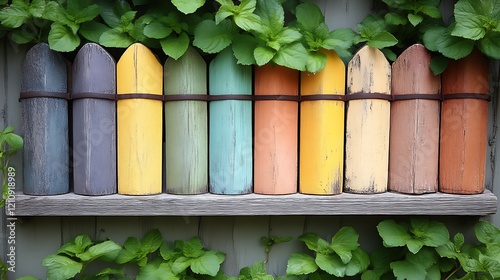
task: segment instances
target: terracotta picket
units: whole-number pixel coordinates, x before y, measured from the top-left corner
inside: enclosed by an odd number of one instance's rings
[[[440,106],[440,76],[434,76],[429,67],[431,58],[430,54],[423,45],[417,44],[405,50],[392,65],[392,93],[394,101],[392,102],[391,110],[389,180],[389,190],[403,193],[418,194],[436,192],[438,187],[439,118]]]
[[[162,98],[162,66],[152,52],[142,44],[137,43],[130,46],[121,57],[117,64],[117,143],[118,193],[122,194],[137,195],[157,194],[162,192],[162,110],[163,106],[162,101],[154,98]]]
[[[341,98],[345,93],[345,66],[343,62],[334,51],[322,51],[327,57],[327,64],[323,70],[314,74],[305,72],[301,73],[301,92],[300,141],[300,173],[299,192],[307,194],[340,194],[343,188],[344,154],[344,112],[344,101],[326,97],[326,95],[334,95]],[[306,98],[319,98],[319,100],[310,99]]]
[[[21,94],[22,126],[24,142],[23,155],[23,170],[24,178],[23,193],[33,195],[55,195],[69,192],[69,148],[68,117],[67,68],[65,60],[59,53],[52,51],[47,43],[39,43],[28,51],[22,63]]]
[[[349,98],[346,117],[346,135],[345,182],[344,191],[355,193],[378,193],[387,191],[388,175],[389,141],[390,109],[390,102],[386,99],[390,97],[391,68],[383,53],[376,48],[365,46],[356,53],[348,65],[347,76],[347,98]],[[350,99],[357,97],[361,99]]]
[[[165,156],[166,192],[177,194],[196,194],[208,192],[208,125],[207,102],[202,100],[187,100],[181,96],[179,100],[174,100],[165,102]],[[198,95],[207,96],[207,65],[199,53],[194,48],[190,48],[179,60],[168,58],[164,66],[164,89],[166,97],[174,97],[179,95]]]
[[[448,193],[465,194],[483,193],[485,185],[485,175],[488,117],[488,103],[486,99],[489,95],[489,62],[479,51],[473,51],[473,53],[465,58],[455,61],[451,61],[442,76],[442,91],[444,99],[441,114],[441,142],[440,146],[439,191]]]
[[[270,100],[255,100],[254,125],[254,192],[264,194],[288,194],[297,192],[298,146],[298,105],[299,83],[299,72],[282,66],[268,64],[254,69],[254,92],[256,98],[263,96],[268,98],[272,95],[276,95]],[[283,100],[275,100],[280,98]]]
[[[73,90],[71,95],[72,101],[72,117],[73,163],[74,193],[88,195],[103,195],[116,193],[117,189],[116,168],[116,104],[115,100],[116,88],[116,80],[115,61],[102,47],[94,43],[87,43],[78,52],[73,64],[72,82]]]

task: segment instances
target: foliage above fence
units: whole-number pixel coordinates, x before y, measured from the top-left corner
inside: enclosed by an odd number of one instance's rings
[[[414,1],[381,0],[385,2],[378,11],[366,17],[357,27],[358,33],[348,28],[341,28],[331,31],[325,22],[325,17],[316,5],[298,0],[243,0],[236,4],[231,0],[204,1],[100,0],[15,0],[11,1],[1,0],[0,4],[5,6],[0,10],[0,38],[6,36],[15,44],[28,44],[47,41],[53,50],[71,52],[87,41],[95,42],[107,47],[124,48],[138,41],[151,48],[159,49],[176,60],[185,53],[191,44],[208,53],[217,53],[230,46],[239,64],[248,65],[254,64],[263,65],[270,62],[294,69],[312,72],[319,72],[326,65],[326,57],[319,49],[335,50],[346,61],[363,43],[381,49],[390,60],[395,60],[397,55],[408,46],[417,43],[425,43],[427,48],[437,54],[432,64],[435,73],[441,73],[447,65],[447,58],[458,59],[468,55],[475,46],[492,59],[500,59],[500,3],[492,0],[485,1],[459,0],[454,8],[455,20],[448,27],[444,24],[439,8],[440,0]]]

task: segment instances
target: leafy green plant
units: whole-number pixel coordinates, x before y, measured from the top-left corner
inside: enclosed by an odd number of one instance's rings
[[[6,128],[0,131],[0,158],[1,162],[0,167],[2,174],[2,198],[0,202],[0,207],[3,207],[10,194],[10,187],[15,185],[15,169],[9,166],[10,160],[15,153],[22,149],[24,143],[22,137],[14,133],[14,129],[13,126],[7,126]]]
[[[14,42],[18,44],[25,44],[35,42],[47,42],[50,29],[50,22],[42,17],[45,10],[46,0],[34,0],[30,2],[22,0],[13,0],[11,4],[7,4],[7,1],[3,1],[4,8],[0,9],[0,21],[1,25],[0,38],[6,35]]]

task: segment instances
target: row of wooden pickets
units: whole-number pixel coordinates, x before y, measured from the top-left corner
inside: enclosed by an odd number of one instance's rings
[[[192,47],[178,60],[167,58],[163,66],[147,47],[137,43],[125,50],[118,62],[101,46],[91,43],[82,46],[71,64],[42,42],[29,50],[22,64],[21,102],[23,122],[22,135],[25,140],[23,155],[24,193],[31,195],[52,195],[72,192],[83,195],[99,195],[120,194],[133,195],[214,193],[219,194],[287,194],[296,193],[330,195],[346,192],[368,194],[390,191],[413,194],[438,192],[471,194],[483,192],[486,156],[488,96],[488,61],[478,53],[451,63],[442,75],[434,76],[429,69],[431,56],[422,45],[411,46],[391,65],[380,51],[368,46],[362,47],[346,65],[333,51],[322,51],[328,57],[325,69],[315,74],[297,71],[275,65],[257,67],[238,65],[229,48],[208,62]]]

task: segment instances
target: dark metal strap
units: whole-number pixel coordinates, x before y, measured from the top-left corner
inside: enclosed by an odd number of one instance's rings
[[[364,99],[379,99],[383,100],[392,101],[392,97],[390,94],[376,93],[370,93],[360,92],[358,93],[354,93],[346,95],[345,98],[346,101]]]
[[[163,101],[163,95],[159,94],[143,93],[128,93],[126,94],[117,94],[116,96],[116,100],[131,99],[147,99],[154,100]]]
[[[224,95],[210,95],[208,100],[211,101],[215,101],[234,100],[242,100],[247,101],[245,100],[251,101],[253,100],[253,96],[251,95],[237,94],[231,95],[233,94],[228,94]]]
[[[72,93],[70,99],[72,100],[88,98],[95,99],[115,100],[116,100],[116,95],[114,94],[104,93],[84,92],[80,92],[76,93]]]
[[[480,99],[484,100],[489,101],[491,100],[491,96],[489,94],[469,93],[459,93],[457,94],[443,94],[443,100],[456,99]]]
[[[41,91],[28,91],[26,92],[21,92],[20,95],[19,99],[36,98],[44,97],[51,98],[56,98],[69,100],[69,94],[66,92],[61,92]]]
[[[204,94],[168,94],[170,95],[165,95],[163,96],[163,100],[167,102],[170,101],[208,101],[209,98],[208,95]]]
[[[395,95],[392,95],[392,99],[393,101],[408,100],[420,99],[433,100],[442,100],[442,95],[440,94],[399,94]]]
[[[290,101],[299,102],[299,96],[295,95],[254,95],[253,98],[256,101]]]
[[[345,95],[337,94],[315,94],[311,95],[302,95],[300,98],[301,101],[311,101],[324,100],[341,101],[345,101]]]

